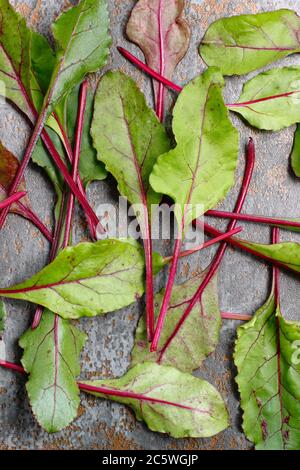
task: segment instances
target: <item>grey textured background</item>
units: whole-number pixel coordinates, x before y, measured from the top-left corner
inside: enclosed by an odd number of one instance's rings
[[[241,430],[241,417],[234,377],[235,372],[232,362],[232,352],[237,322],[224,320],[220,345],[199,371],[199,375],[207,378],[217,387],[227,403],[231,418],[231,427],[211,439],[196,439],[176,440],[150,431],[142,424],[137,422],[126,407],[82,395],[79,417],[66,430],[50,436],[39,427],[32,415],[24,389],[25,378],[0,369],[0,449],[234,449],[251,449]],[[243,173],[244,163],[244,148],[249,136],[254,136],[257,148],[257,161],[253,180],[245,206],[245,212],[277,216],[300,216],[300,182],[291,174],[289,158],[294,128],[275,133],[258,132],[248,127],[236,116],[231,118],[239,130],[241,138],[240,158],[235,187],[221,207],[233,209]],[[79,326],[88,333],[89,338],[82,356],[82,378],[103,377],[117,377],[125,372],[129,364],[135,326],[143,305],[134,305],[121,311],[102,318],[83,320]],[[187,0],[186,16],[192,28],[192,40],[188,54],[178,68],[173,80],[182,85],[203,70],[204,66],[197,52],[199,42],[209,24],[222,16],[271,10],[283,7],[295,9],[300,13],[300,2],[279,0]],[[228,249],[219,277],[221,311],[252,313],[265,301],[270,283],[270,268],[244,254]],[[0,234],[0,264],[1,286],[6,286],[26,278],[41,269],[47,261],[48,244],[31,225],[19,217],[10,215],[7,224]],[[135,78],[152,103],[151,81],[122,59],[116,49],[116,45],[123,45],[136,54],[140,53],[135,46],[127,42],[124,36],[124,28],[130,11],[135,4],[135,0],[110,0],[111,30],[114,39],[110,64],[107,68],[121,69]],[[23,302],[5,301],[8,317],[4,339],[0,345],[1,357],[18,362],[22,353],[16,341],[31,323],[34,307]],[[27,18],[30,25],[50,37],[50,24],[64,7],[71,3],[61,0],[11,0],[12,4]],[[30,131],[23,120],[10,106],[1,104],[0,123],[0,137],[4,144],[18,156],[22,156]],[[26,174],[27,186],[33,209],[50,225],[54,196],[50,185],[42,172],[32,164]],[[292,275],[282,273],[282,310],[287,318],[300,320],[300,296],[299,281]],[[107,201],[117,203],[117,195],[114,182],[110,177],[107,181],[93,184],[90,189],[89,196],[94,205]],[[196,269],[207,264],[213,253],[213,249],[182,262],[178,279],[180,283]],[[270,242],[270,229],[248,224],[244,228],[243,236],[259,242]],[[246,77],[227,79],[226,99],[233,102],[238,96]],[[76,242],[87,238],[80,221],[74,229]],[[280,65],[300,64],[300,58],[295,56],[281,61]],[[282,231],[281,240],[297,240],[297,235]],[[157,288],[161,288],[166,278],[162,275],[157,282]],[[169,93],[169,109],[176,94]],[[164,250],[169,251],[170,247],[164,245]]]

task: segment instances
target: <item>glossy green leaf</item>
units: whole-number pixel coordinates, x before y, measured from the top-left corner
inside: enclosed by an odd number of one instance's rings
[[[205,381],[186,373],[181,372],[175,368],[149,363],[144,363],[131,368],[121,379],[89,381],[82,384],[97,387],[102,387],[103,393],[89,391],[94,395],[122,403],[131,407],[139,421],[144,421],[151,430],[169,434],[174,437],[207,437],[215,435],[225,429],[228,425],[228,415],[223,401],[220,395],[212,385]]]
[[[5,326],[6,314],[5,306],[2,300],[0,300],[0,340],[2,337],[2,335],[4,331]]]
[[[298,124],[295,132],[294,141],[293,147],[291,155],[291,165],[294,172],[297,177],[300,177],[300,125]]]
[[[234,358],[238,370],[237,381],[241,397],[241,405],[244,413],[243,420],[243,428],[248,439],[255,443],[256,449],[267,450],[300,450],[300,426],[299,422],[300,404],[300,323],[286,321],[276,306],[273,293],[264,306],[257,311],[252,320],[238,329],[238,338],[236,342]]]
[[[44,106],[50,112],[59,101],[65,96],[69,94],[75,86],[79,84],[87,73],[95,72],[106,63],[109,51],[111,40],[108,30],[109,26],[108,8],[106,0],[81,0],[78,5],[71,8],[62,14],[55,22],[52,26],[54,36],[56,44],[56,62],[45,99]]]
[[[30,49],[31,33],[24,18],[16,12],[10,4],[8,0],[0,0],[1,33],[0,40],[0,82],[1,80],[0,94],[5,96],[8,100],[12,101],[15,105],[31,119],[33,119],[32,111],[28,102],[31,92],[31,78]]]
[[[79,169],[81,180],[86,188],[90,182],[97,180],[101,181],[108,176],[103,163],[97,160],[97,154],[91,138],[90,131],[93,116],[94,96],[89,88],[87,95],[86,107],[85,112],[80,156]],[[77,118],[79,87],[76,87],[67,99],[67,121],[68,133],[73,147],[74,146],[74,142]]]
[[[175,213],[180,224],[183,217],[186,226],[196,218],[202,215],[223,199],[234,182],[234,172],[237,164],[238,152],[238,134],[228,117],[228,112],[223,102],[222,91],[224,80],[217,68],[210,68],[206,72],[189,83],[180,94],[175,106],[173,116],[173,130],[178,144],[175,149],[159,157],[150,177],[150,184],[156,192],[168,195],[179,205]]]
[[[99,241],[95,243],[82,243],[76,246],[66,248],[58,255],[54,261],[30,279],[22,283],[4,290],[0,289],[0,295],[6,297],[26,300],[43,306],[66,319],[74,319],[86,316],[96,316],[122,308],[132,303],[144,293],[144,262],[142,250],[138,243],[129,242],[110,239]]]
[[[292,67],[276,68],[260,74],[250,80],[245,84],[241,95],[236,104],[229,105],[229,109],[243,116],[251,125],[260,129],[277,131],[294,124],[300,122],[300,67]]]
[[[79,394],[79,389],[76,383],[76,378],[80,373],[79,355],[86,341],[86,335],[73,326],[70,322],[62,319],[49,311],[44,311],[40,324],[36,330],[29,329],[21,338],[19,344],[24,350],[22,361],[24,368],[29,375],[28,381],[26,386],[33,412],[38,422],[47,432],[52,433],[59,431],[70,424],[76,417],[80,401]]]
[[[95,99],[95,108],[91,132],[99,160],[105,163],[107,170],[117,179],[119,192],[128,199],[131,204],[139,204],[139,220],[144,227],[145,213],[143,209],[148,199],[149,204],[159,203],[160,197],[149,188],[149,177],[158,156],[170,149],[170,143],[163,125],[159,122],[153,111],[147,105],[144,96],[132,79],[120,72],[108,72],[100,81]]]
[[[187,306],[188,302],[192,297],[201,283],[206,274],[206,270],[202,273],[195,276],[184,283],[173,288],[172,295],[165,324],[160,339],[157,352],[153,353],[149,353],[149,343],[147,339],[146,323],[144,317],[141,318],[136,331],[134,348],[132,352],[132,364],[136,364],[144,362],[156,362],[162,365],[169,365],[185,372],[193,372],[193,370],[198,369],[205,358],[214,351],[219,340],[219,336],[221,325],[221,318],[218,303],[217,280],[215,276],[204,292],[201,298],[185,321],[183,326],[167,348],[163,350],[163,347],[175,328],[182,316]],[[164,288],[160,293],[155,296],[155,315],[157,319],[159,313],[165,290]]]
[[[138,45],[145,55],[147,65],[166,78],[171,79],[177,65],[184,57],[188,49],[191,33],[188,23],[184,19],[185,0],[154,0],[150,2],[147,0],[139,0],[133,9],[126,28],[126,32],[129,39]],[[164,87],[155,80],[153,83],[156,100],[158,102],[158,95],[164,93]]]
[[[207,65],[219,67],[224,75],[242,75],[260,68],[289,55],[300,51],[300,39],[299,35],[300,23],[300,18],[294,11],[283,9],[275,11],[262,13],[251,15],[243,15],[220,19],[213,23],[208,29],[200,45],[200,54]]]

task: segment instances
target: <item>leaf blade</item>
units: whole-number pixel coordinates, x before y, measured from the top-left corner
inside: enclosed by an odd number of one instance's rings
[[[26,386],[32,409],[35,416],[40,425],[49,433],[58,432],[70,424],[76,417],[80,401],[79,396],[79,389],[75,381],[80,372],[79,355],[86,341],[86,335],[66,321],[49,311],[44,311],[39,327],[34,330],[30,329],[20,338],[19,343],[23,350],[22,364],[29,376]]]
[[[177,148],[159,157],[150,177],[150,184],[156,192],[168,195],[179,205],[181,212],[176,214],[179,225],[181,226],[183,213],[185,226],[214,206],[222,199],[233,184],[238,152],[238,134],[228,118],[228,113],[223,101],[221,90],[224,84],[223,78],[217,68],[211,68],[188,84],[180,95],[174,109],[173,128],[177,143]],[[218,117],[218,126],[214,126],[214,119],[217,111]],[[187,209],[186,205],[191,205]]]
[[[134,411],[138,420],[144,420],[150,430],[169,434],[174,437],[207,437],[217,434],[226,428],[228,424],[227,412],[223,401],[216,389],[206,381],[196,378],[189,374],[183,373],[172,367],[160,366],[156,364],[144,363],[131,369],[120,379],[83,382],[83,385],[89,385],[99,387],[105,387],[113,392],[120,391],[126,394],[133,392],[133,396],[117,396],[88,392],[97,396],[111,399],[118,402],[129,405]]]
[[[150,67],[168,79],[172,78],[175,68],[185,55],[188,49],[191,33],[189,26],[184,17],[185,0],[155,0],[151,2],[151,7],[147,0],[139,0],[133,9],[126,28],[126,32],[129,39],[140,47],[144,54],[148,65]],[[156,103],[157,103],[159,94],[163,94],[164,87],[155,81],[153,83]]]
[[[55,259],[52,263],[45,267],[42,271],[23,283],[4,290],[0,290],[0,296],[22,299],[44,306],[65,319],[75,319],[85,316],[96,316],[122,308],[129,305],[142,295],[144,290],[144,261],[141,247],[136,243],[110,239],[91,243],[82,243],[76,246],[64,249]]]
[[[200,45],[200,54],[208,66],[218,66],[224,75],[242,75],[263,67],[275,61],[283,58],[300,50],[300,39],[297,33],[300,26],[300,18],[293,10],[283,9],[271,12],[266,12],[253,15],[243,15],[220,19],[213,23],[208,29]]]
[[[251,321],[238,329],[238,337],[235,348],[234,359],[239,373],[236,378],[241,396],[241,403],[244,413],[243,428],[248,438],[255,443],[257,449],[266,450],[284,450],[298,449],[300,444],[300,431],[298,418],[300,407],[300,396],[299,392],[300,370],[299,364],[292,363],[295,350],[292,342],[300,340],[300,323],[285,321],[277,307],[277,310],[273,293],[262,308],[258,310]]]
[[[229,109],[241,115],[253,126],[263,130],[270,130],[277,131],[297,123],[300,121],[299,103],[300,97],[300,67],[295,66],[293,67],[276,68],[260,74],[250,80],[244,85],[242,93],[237,103],[229,105]]]

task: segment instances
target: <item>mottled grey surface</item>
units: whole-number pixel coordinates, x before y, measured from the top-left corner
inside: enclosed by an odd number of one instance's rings
[[[142,423],[137,423],[129,411],[122,406],[83,395],[79,416],[68,429],[49,437],[33,419],[24,388],[25,378],[0,369],[0,449],[146,449],[248,449],[252,446],[246,441],[241,430],[241,417],[234,377],[235,372],[232,362],[232,350],[237,322],[226,321],[223,326],[220,345],[198,374],[209,379],[220,391],[227,403],[231,418],[231,427],[212,439],[177,440],[149,431]],[[257,162],[253,181],[245,207],[246,212],[276,216],[300,216],[300,184],[290,171],[289,158],[294,128],[276,133],[258,132],[248,127],[236,116],[231,117],[240,131],[241,141],[241,152],[235,187],[222,205],[225,209],[233,209],[244,169],[244,148],[249,136],[253,136],[257,146]],[[129,363],[135,327],[143,305],[134,305],[122,311],[100,318],[84,320],[79,323],[89,336],[82,358],[82,378],[119,376],[125,372]],[[219,274],[221,310],[225,311],[251,313],[261,305],[267,296],[270,280],[270,270],[264,264],[229,248]],[[269,10],[285,7],[296,9],[300,13],[299,2],[280,0],[231,0],[187,0],[186,15],[192,28],[192,40],[188,54],[178,69],[173,81],[183,84],[205,68],[197,53],[198,44],[207,27],[213,20],[228,15]],[[47,262],[48,244],[29,223],[15,216],[9,216],[5,229],[0,233],[1,259],[1,286],[6,286],[24,279],[38,271]],[[135,0],[110,0],[111,28],[114,40],[110,68],[120,68],[134,77],[145,92],[151,104],[151,81],[124,61],[117,52],[115,45],[123,45],[136,54],[139,50],[124,39],[124,26]],[[17,344],[18,338],[27,328],[32,318],[34,307],[23,302],[5,301],[8,313],[4,343],[0,344],[1,355],[12,361],[19,361],[21,352]],[[32,26],[49,36],[51,22],[68,2],[61,0],[11,0]],[[0,138],[7,147],[21,157],[29,135],[29,128],[10,106],[0,104]],[[31,165],[26,176],[32,207],[50,225],[54,196],[52,190],[43,172]],[[282,274],[282,306],[285,317],[299,320],[300,295],[299,282],[293,275]],[[91,186],[89,196],[95,207],[101,202],[117,202],[117,195],[112,178]],[[182,263],[178,281],[190,276],[195,268],[206,265],[213,254],[213,249]],[[248,224],[244,226],[243,236],[262,242],[269,242],[270,229]],[[232,101],[238,97],[246,77],[227,79],[226,99]],[[84,236],[81,223],[76,225],[75,240],[80,241]],[[282,60],[281,65],[300,64],[298,56]],[[281,237],[286,240],[297,239],[297,235],[282,231]],[[162,276],[156,287],[162,287],[164,280]],[[170,104],[175,95],[170,93]]]

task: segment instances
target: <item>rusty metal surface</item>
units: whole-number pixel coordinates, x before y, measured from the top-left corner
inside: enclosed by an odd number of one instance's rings
[[[124,406],[82,395],[79,417],[66,430],[50,436],[40,428],[32,415],[24,388],[25,378],[0,369],[0,449],[231,449],[251,449],[251,444],[243,437],[237,391],[234,381],[235,371],[232,362],[232,351],[237,322],[226,321],[223,326],[220,345],[198,373],[216,385],[227,403],[231,418],[231,428],[210,439],[195,439],[177,440],[149,431],[142,423],[138,423]],[[244,167],[244,147],[250,134],[257,143],[257,163],[245,211],[273,216],[300,216],[300,183],[292,174],[289,167],[289,155],[292,143],[293,128],[276,133],[258,132],[246,126],[239,118],[231,116],[241,135],[241,152],[235,187],[222,205],[226,209],[233,209]],[[134,305],[119,312],[95,319],[87,319],[80,322],[80,327],[88,333],[89,338],[82,356],[82,378],[117,377],[125,372],[129,364],[135,326],[143,305]],[[183,84],[203,70],[204,66],[197,52],[198,45],[207,27],[214,19],[229,15],[270,10],[285,7],[300,11],[299,2],[282,0],[187,0],[186,15],[192,28],[192,40],[188,54],[177,70],[174,81]],[[270,283],[269,268],[248,256],[228,249],[219,277],[221,310],[252,313],[262,304],[266,297]],[[5,229],[0,234],[0,263],[1,285],[6,286],[26,278],[41,269],[47,261],[48,245],[33,227],[19,217],[9,216]],[[139,54],[138,49],[124,39],[124,29],[129,13],[135,3],[135,0],[110,0],[111,28],[114,41],[110,67],[120,68],[134,77],[145,92],[150,104],[152,99],[150,80],[120,57],[115,47],[118,43]],[[23,302],[5,301],[8,317],[4,341],[0,347],[1,355],[12,361],[19,361],[21,352],[17,344],[18,338],[31,323],[34,307]],[[30,25],[50,37],[50,23],[69,2],[60,0],[10,0],[27,19]],[[29,129],[21,117],[8,105],[1,105],[0,122],[0,138],[7,147],[21,157],[29,135]],[[32,165],[26,175],[30,198],[34,209],[46,222],[50,222],[54,198],[52,190],[43,173]],[[282,301],[283,313],[287,318],[300,320],[300,296],[299,281],[291,275],[283,274],[281,278],[283,295]],[[117,195],[112,178],[104,182],[93,184],[89,191],[89,197],[95,206],[102,201],[117,202]],[[214,252],[210,250],[200,256],[195,255],[187,262],[182,262],[178,280],[182,281],[201,265],[205,266]],[[243,236],[262,242],[269,242],[270,229],[248,224],[244,226]],[[238,97],[245,77],[227,79],[226,98],[231,102]],[[80,224],[76,226],[75,241],[84,240],[86,236]],[[283,60],[282,64],[300,64],[298,56]],[[297,236],[282,231],[282,239],[297,240]],[[157,288],[161,288],[165,279],[162,275],[157,282]],[[176,95],[169,93],[169,106]]]

